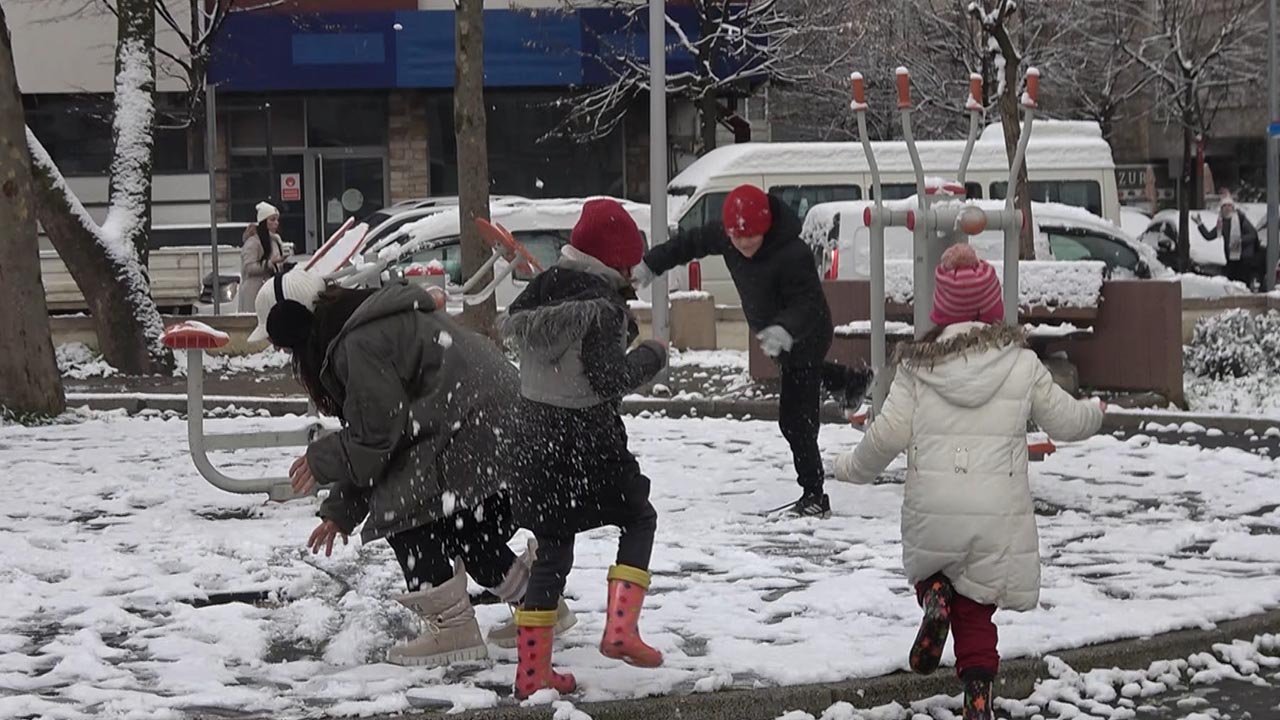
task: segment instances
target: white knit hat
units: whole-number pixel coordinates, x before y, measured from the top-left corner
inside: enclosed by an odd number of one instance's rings
[[[257,216],[256,223],[260,223],[269,218],[280,214],[278,209],[274,206],[267,202],[263,201],[256,205],[256,210]]]
[[[308,310],[312,310],[320,294],[324,291],[326,284],[323,277],[315,273],[300,268],[296,268],[286,273],[280,278],[283,300],[292,300],[302,305]],[[255,310],[258,322],[256,327],[248,338],[249,342],[261,342],[269,339],[268,328],[268,319],[272,310],[279,301],[276,295],[276,277],[267,281],[259,291],[255,299]]]

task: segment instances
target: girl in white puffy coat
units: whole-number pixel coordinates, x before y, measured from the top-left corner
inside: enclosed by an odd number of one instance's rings
[[[995,270],[964,244],[948,248],[937,271],[932,319],[936,327],[923,341],[899,347],[897,372],[882,410],[855,451],[839,456],[836,477],[846,482],[871,483],[897,455],[906,450],[908,464],[901,523],[905,571],[924,610],[924,619],[910,654],[911,669],[925,675],[937,669],[948,633],[954,633],[957,672],[965,686],[965,720],[991,719],[991,684],[999,668],[996,630],[991,618],[997,608],[1024,611],[1037,607],[1040,578],[1038,539],[1028,478],[1027,423],[1030,418],[1055,440],[1081,440],[1099,431],[1104,412],[1097,401],[1078,401],[1057,386],[1016,327],[1001,324],[1004,310]]]

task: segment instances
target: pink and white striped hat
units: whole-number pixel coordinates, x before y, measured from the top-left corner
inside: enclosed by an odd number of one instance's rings
[[[1003,321],[1004,311],[1001,286],[994,269],[991,265],[977,256],[971,245],[958,244],[950,247],[943,254],[935,275],[933,306],[930,317],[935,325],[942,326],[965,322],[978,321],[989,324],[997,324]]]

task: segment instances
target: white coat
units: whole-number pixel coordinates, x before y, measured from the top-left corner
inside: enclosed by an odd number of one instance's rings
[[[936,342],[907,345],[899,352],[900,364],[883,409],[855,451],[842,454],[837,462],[837,479],[870,484],[900,452],[907,451],[908,465],[901,522],[904,568],[913,585],[940,572],[950,579],[958,593],[980,603],[1015,610],[1030,610],[1038,605],[1040,581],[1038,538],[1028,478],[1027,425],[1029,417],[1055,440],[1081,440],[1099,431],[1103,411],[1095,401],[1078,401],[1056,385],[1016,327],[964,323],[947,327]]]

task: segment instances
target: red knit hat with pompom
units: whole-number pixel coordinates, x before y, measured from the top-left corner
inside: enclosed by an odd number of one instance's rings
[[[1004,314],[1001,285],[994,269],[990,264],[979,258],[971,245],[964,243],[951,246],[943,254],[935,275],[935,287],[933,297],[933,308],[929,317],[935,325],[942,326],[965,322],[980,321],[991,325],[1003,322]]]

